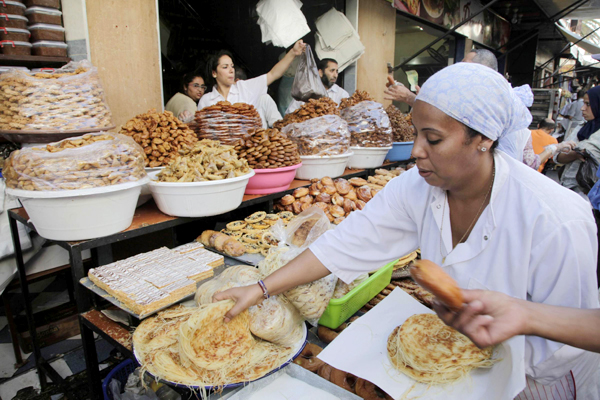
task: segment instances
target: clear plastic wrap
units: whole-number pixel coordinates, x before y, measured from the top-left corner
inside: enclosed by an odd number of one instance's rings
[[[289,124],[281,130],[297,145],[299,154],[305,156],[309,155],[320,156],[326,156],[343,154],[347,152],[350,145],[350,134],[347,123],[341,118],[335,115],[327,115],[310,119],[303,122]]]
[[[238,103],[232,104],[226,101],[222,101],[214,105],[206,107],[196,112],[195,119],[195,124],[191,125],[196,132],[199,139],[206,139],[217,140],[224,144],[234,144],[248,134],[250,130],[257,130],[262,128],[262,121],[256,109],[252,105],[244,103]]]
[[[277,229],[277,223],[273,228],[273,232],[280,241],[278,248],[272,248],[266,258],[259,263],[259,272],[265,277],[282,267],[304,251],[314,240],[331,228],[329,220],[323,211],[317,207],[311,207],[300,214],[292,221],[288,225],[285,230]],[[299,312],[305,320],[315,326],[328,305],[333,295],[337,279],[335,275],[331,274],[313,282],[298,286],[283,293]]]
[[[15,189],[50,191],[83,189],[114,185],[138,180],[147,176],[144,167],[144,154],[142,148],[131,138],[124,135],[100,132],[96,134],[87,134],[80,137],[69,138],[55,143],[51,143],[42,148],[35,147],[14,151],[6,161],[3,172],[8,187]]]
[[[302,317],[293,305],[283,296],[274,296],[265,300],[261,304],[249,308],[250,326],[250,330],[255,336],[275,344],[287,347],[297,344],[302,338],[304,333],[302,327],[304,321]]]
[[[273,124],[273,128],[281,130],[286,126],[293,123],[297,123],[322,116],[329,115],[340,115],[338,104],[333,100],[328,97],[324,97],[317,100],[311,99],[302,105],[292,113],[286,114],[282,120],[277,121]]]
[[[391,146],[393,141],[392,129],[388,115],[381,104],[373,101],[363,101],[353,106],[345,108],[341,111],[341,117],[347,122],[351,137],[350,141],[351,146],[366,147],[384,147]]]
[[[338,279],[334,292],[333,297],[335,299],[341,298],[347,294],[356,287],[369,278],[369,274],[362,274],[349,284],[347,284],[341,280]]]
[[[166,166],[179,155],[179,150],[187,146],[191,146],[198,141],[196,134],[185,124],[180,121],[169,111],[158,113],[154,108],[145,113],[137,115],[122,126],[119,133],[132,137],[144,149],[146,166],[152,168]]]
[[[111,114],[105,99],[104,93],[97,70],[86,60],[76,62],[71,62],[63,67],[52,72],[35,73],[33,74],[16,69],[12,69],[0,76],[0,130],[38,130],[69,131],[87,129],[106,128],[112,126]]]

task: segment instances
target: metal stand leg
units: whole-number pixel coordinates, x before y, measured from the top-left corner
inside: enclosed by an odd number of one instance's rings
[[[11,217],[9,212],[9,221],[17,265],[21,289],[25,304],[25,309],[30,335],[32,342],[36,367],[40,381],[41,387],[43,391],[47,385],[45,372],[41,365],[44,363],[39,346],[34,318],[31,303],[29,300],[29,290],[26,275],[25,265],[24,265],[22,252],[18,230],[17,221]]]
[[[10,306],[10,301],[5,290],[2,294],[2,301],[4,305],[7,322],[11,338],[16,362],[14,367],[19,368],[24,365],[18,341],[17,328],[14,321],[12,310]]]
[[[92,399],[102,399],[102,394],[100,374],[94,337],[93,331],[86,326],[82,321],[82,317],[80,315],[79,319],[81,335],[88,377],[88,380],[92,395]]]
[[[81,313],[90,309],[90,299],[87,293],[83,293],[85,289],[79,284],[79,280],[85,276],[85,273],[80,249],[71,247],[69,250],[69,254],[71,267],[72,280],[74,287],[75,296],[78,312]]]

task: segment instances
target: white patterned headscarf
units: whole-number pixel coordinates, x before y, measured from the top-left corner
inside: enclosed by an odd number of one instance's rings
[[[447,67],[430,77],[423,85],[416,99],[428,103],[453,118],[487,137],[495,141],[510,132],[526,128],[531,124],[532,115],[504,77],[488,67],[479,64],[462,62]]]

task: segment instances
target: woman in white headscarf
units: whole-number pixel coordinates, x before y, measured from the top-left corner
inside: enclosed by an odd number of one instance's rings
[[[506,133],[526,128],[532,120],[525,105],[517,99],[508,82],[498,73],[478,64],[460,63],[445,68],[431,77],[422,87],[413,108],[413,123],[417,132],[413,152],[417,166],[393,180],[359,212],[354,212],[334,230],[328,231],[299,256],[264,280],[265,289],[272,295],[333,273],[346,283],[420,247],[423,258],[441,265],[463,288],[496,290],[518,298],[543,303],[581,308],[599,307],[595,271],[597,246],[594,221],[589,206],[577,195],[502,152],[493,151],[499,138]],[[544,391],[550,399],[574,399],[575,387],[581,399],[599,399],[598,390],[589,374],[598,371],[599,356],[536,337],[519,337],[524,359],[521,365],[527,376],[521,383],[528,390]],[[264,292],[258,284],[244,288],[235,288],[216,295],[214,299],[232,298],[237,303],[225,319],[262,300]]]

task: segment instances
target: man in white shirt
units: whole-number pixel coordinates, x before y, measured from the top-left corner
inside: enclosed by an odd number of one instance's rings
[[[282,119],[282,117],[278,110],[275,102],[269,94],[262,94],[258,99],[256,106],[257,111],[261,117],[262,125],[263,129],[271,128],[276,121]],[[243,81],[247,80],[247,75],[244,70],[240,67],[235,67],[235,81],[236,83],[241,80]]]
[[[350,97],[349,96],[348,92],[336,84],[338,76],[338,62],[330,58],[326,58],[318,62],[318,71],[324,85],[327,90],[327,95],[339,105],[342,99]],[[293,99],[289,105],[285,113],[286,115],[301,107],[304,102]]]

